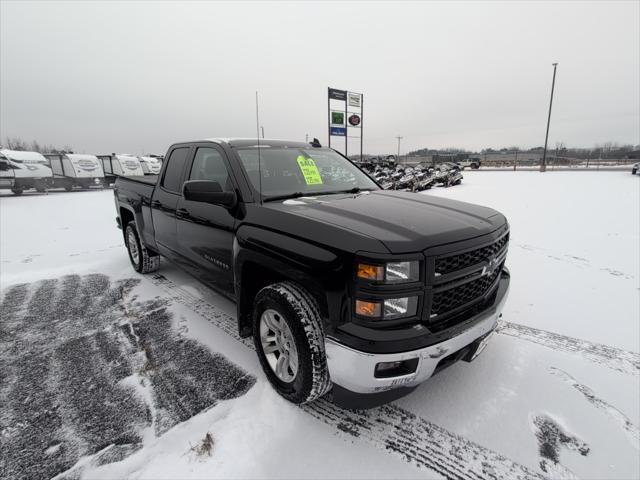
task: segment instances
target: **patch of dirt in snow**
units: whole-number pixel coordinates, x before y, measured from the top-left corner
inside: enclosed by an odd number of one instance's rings
[[[141,448],[144,431],[154,425],[157,435],[222,400],[243,395],[256,380],[221,356],[210,352],[194,341],[181,338],[172,330],[171,315],[164,301],[135,302],[130,293],[139,281],[130,279],[113,282],[105,275],[94,274],[85,276],[74,275],[27,284],[15,285],[2,292],[0,337],[0,477],[13,479],[76,478],[88,463],[98,465],[121,460]],[[140,374],[150,382],[154,405],[150,405],[127,380]],[[145,352],[149,366],[144,372],[140,372],[140,350]]]
[[[532,418],[533,430],[538,441],[539,453],[541,460],[539,465],[541,470],[553,478],[577,478],[572,472],[560,463],[560,452],[562,447],[579,453],[583,456],[587,456],[590,452],[590,448],[585,442],[574,436],[566,432],[557,422],[547,415],[537,415]]]

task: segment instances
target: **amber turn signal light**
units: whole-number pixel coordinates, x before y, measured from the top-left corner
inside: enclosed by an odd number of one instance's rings
[[[369,302],[360,300],[356,300],[356,314],[361,316],[370,317],[376,318],[381,316],[381,304],[377,302]]]
[[[358,265],[357,274],[358,278],[369,280],[373,280],[382,281],[384,278],[384,266],[379,266],[373,265],[360,263]]]

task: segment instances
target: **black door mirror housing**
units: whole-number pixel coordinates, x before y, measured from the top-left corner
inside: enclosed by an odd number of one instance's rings
[[[225,192],[217,181],[201,180],[191,180],[185,182],[183,186],[183,195],[186,200],[198,202],[209,203],[215,205],[219,205],[229,209],[233,208],[237,202],[237,197],[235,192]]]

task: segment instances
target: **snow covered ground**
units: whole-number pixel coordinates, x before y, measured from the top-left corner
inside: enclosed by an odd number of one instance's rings
[[[476,362],[455,364],[398,402],[365,412],[346,411],[325,400],[300,408],[288,403],[271,391],[249,341],[236,337],[234,305],[164,261],[157,276],[139,276],[131,269],[115,219],[112,191],[102,191],[0,196],[0,278],[2,319],[0,329],[0,478],[275,478],[635,478],[640,476],[640,180],[626,172],[465,172],[463,185],[424,192],[492,206],[506,214],[512,229],[508,263],[513,281],[500,331]]]

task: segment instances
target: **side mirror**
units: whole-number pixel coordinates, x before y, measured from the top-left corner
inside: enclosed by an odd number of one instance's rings
[[[205,180],[192,180],[184,183],[183,188],[183,195],[186,200],[213,204],[222,206],[228,209],[233,208],[237,202],[237,197],[235,192],[224,192],[221,186],[218,182]]]

